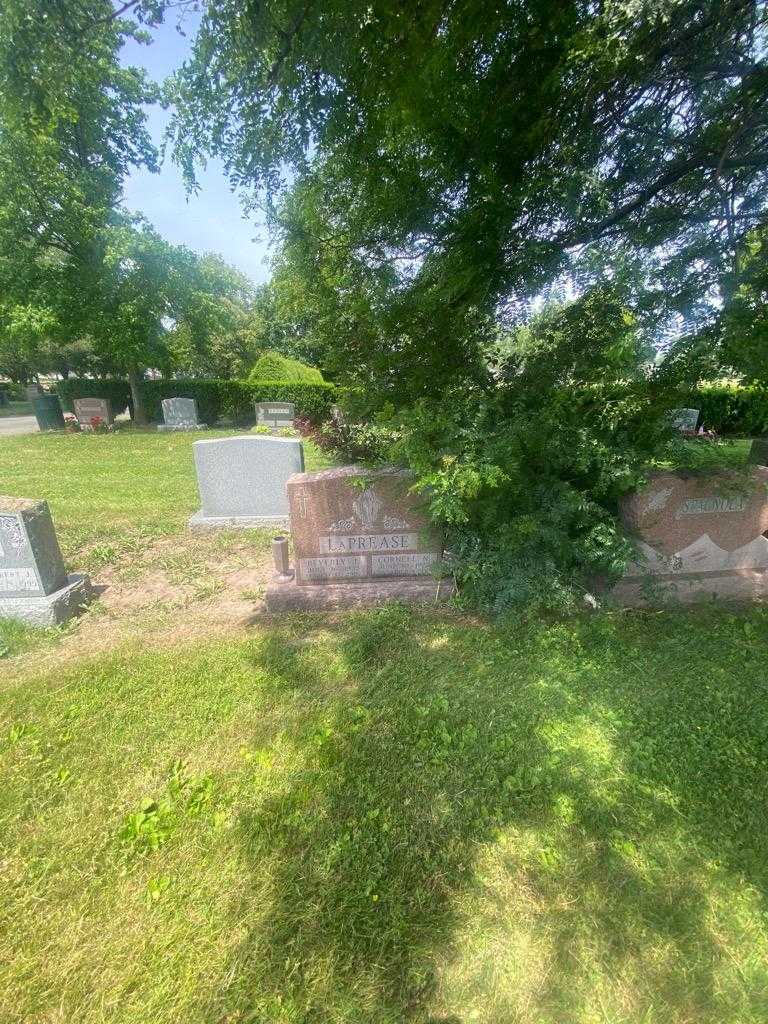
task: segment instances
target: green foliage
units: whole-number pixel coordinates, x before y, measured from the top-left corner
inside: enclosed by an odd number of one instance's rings
[[[350,463],[368,463],[373,464],[386,461],[394,446],[401,436],[401,432],[386,426],[373,423],[357,423],[344,420],[340,422],[331,420],[323,424],[317,441],[340,461]]]
[[[700,409],[702,422],[709,428],[715,430],[718,434],[751,436],[768,434],[768,385],[714,384],[702,384],[685,398]]]
[[[495,387],[446,390],[438,401],[426,399],[394,421],[403,431],[391,454],[416,470],[434,518],[446,525],[456,574],[466,601],[500,614],[513,608],[571,609],[594,578],[619,576],[631,551],[616,517],[618,497],[641,481],[646,464],[669,442],[668,395],[655,394],[650,381],[639,373],[639,350],[632,320],[610,294],[599,290],[579,301],[544,312],[514,338]]]
[[[60,399],[64,411],[74,412],[74,400],[80,398],[103,398],[109,400],[114,414],[118,414],[126,409],[132,410],[132,402],[130,388],[126,381],[106,378],[96,379],[70,377],[57,383],[55,389]]]
[[[248,377],[249,381],[256,383],[264,381],[294,383],[300,382],[309,383],[324,383],[321,372],[315,368],[304,364],[298,360],[282,354],[276,351],[267,351],[260,356]]]
[[[716,307],[711,301],[732,271],[735,247],[765,214],[768,129],[765,4],[747,0],[620,0],[607,4],[552,3],[492,4],[477,0],[447,6],[440,0],[404,6],[399,0],[333,0],[309,7],[304,0],[247,6],[209,0],[192,59],[176,77],[176,153],[191,180],[200,155],[220,156],[236,185],[264,189],[274,198],[273,219],[283,241],[274,278],[283,282],[302,334],[322,351],[322,364],[401,403],[477,377],[478,354],[497,322],[562,275],[578,277],[580,288],[632,266],[658,321],[674,313],[686,321],[712,320]]]
[[[722,335],[722,358],[725,364],[751,380],[768,387],[768,225],[762,225],[747,236],[739,256],[739,268],[735,276],[735,290],[724,309],[720,324]]]

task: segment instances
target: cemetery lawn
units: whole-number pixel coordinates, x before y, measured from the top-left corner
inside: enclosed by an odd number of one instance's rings
[[[329,617],[270,617],[259,611],[259,589],[268,571],[268,532],[189,535],[184,523],[197,504],[190,436],[124,432],[112,435],[32,436],[0,440],[0,491],[49,498],[70,567],[88,567],[104,591],[91,610],[65,630],[36,630],[0,622],[0,1021],[7,1024],[540,1024],[764,1024],[768,1012],[768,608],[705,607],[665,612],[601,613],[561,622],[490,624],[450,610],[420,612],[394,607]],[[307,444],[308,467],[318,468],[323,456]]]
[[[0,921],[0,1018],[5,1022],[176,1024],[335,1022],[449,1022],[757,1024],[768,1019],[767,610],[608,614],[557,624],[504,627],[396,607],[330,619],[268,619],[244,632],[175,644],[127,643],[99,656],[50,664],[22,654],[3,672],[0,711]]]
[[[234,435],[243,431],[212,430],[192,433],[164,434],[123,428],[111,434],[75,433],[45,433],[0,438],[0,493],[45,498],[51,509],[64,557],[70,568],[95,572],[105,567],[126,564],[158,540],[185,533],[187,521],[199,506],[192,450],[193,440]],[[311,441],[304,442],[307,471],[325,467],[329,461]]]

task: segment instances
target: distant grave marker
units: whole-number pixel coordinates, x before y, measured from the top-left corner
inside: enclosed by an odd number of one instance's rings
[[[670,415],[672,426],[681,433],[686,434],[695,434],[699,418],[700,412],[698,409],[683,408],[671,410]]]
[[[256,415],[257,425],[267,426],[273,429],[289,428],[293,426],[295,415],[295,403],[283,402],[261,402],[254,404]]]
[[[175,432],[201,430],[206,429],[206,424],[201,424],[198,420],[198,410],[196,400],[183,397],[174,397],[162,400],[161,405],[164,423],[158,426],[158,431],[165,432]]]
[[[82,430],[92,429],[96,422],[100,425],[111,426],[114,422],[111,405],[107,399],[99,398],[78,398],[73,401],[75,415]]]

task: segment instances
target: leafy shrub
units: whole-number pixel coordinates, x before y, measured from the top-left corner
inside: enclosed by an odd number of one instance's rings
[[[700,385],[690,397],[691,403],[701,410],[701,419],[706,426],[723,435],[737,434],[750,436],[768,434],[768,387],[756,385],[741,386],[737,384],[715,383]]]
[[[388,459],[395,443],[401,438],[401,432],[390,427],[373,424],[350,423],[333,419],[323,424],[316,439],[320,445],[338,459],[345,462],[379,463]]]
[[[110,403],[113,415],[119,414],[127,408],[132,414],[132,402],[130,388],[127,381],[116,379],[90,379],[70,377],[57,383],[55,390],[59,397],[64,411],[69,412],[74,412],[74,400],[81,398],[100,398],[107,399]]]
[[[288,383],[324,383],[323,376],[319,370],[302,363],[298,360],[270,350],[264,353],[258,360],[248,378],[249,382],[258,383],[265,381],[275,382],[280,381]]]
[[[496,382],[459,385],[448,393],[421,401],[392,422],[403,431],[393,448],[394,457],[414,469],[435,520],[445,525],[464,601],[499,614],[515,609],[566,610],[575,607],[596,577],[617,578],[633,550],[616,516],[619,497],[642,481],[647,463],[669,443],[668,397],[640,373],[640,355],[632,321],[611,295],[595,291],[577,302],[544,313],[516,336]]]

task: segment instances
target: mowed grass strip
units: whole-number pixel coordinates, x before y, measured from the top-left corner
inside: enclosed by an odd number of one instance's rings
[[[112,434],[64,434],[48,433],[0,438],[0,493],[48,500],[64,555],[71,568],[95,571],[102,567],[115,565],[143,552],[150,543],[185,530],[188,518],[199,506],[192,447],[195,440],[234,435],[236,431],[213,431],[167,434],[122,429]],[[329,461],[311,441],[304,442],[307,471],[325,467]]]
[[[736,613],[710,608],[674,613],[603,614],[566,623],[501,628],[393,607],[350,615],[333,625],[307,617],[289,619],[240,639],[155,650],[128,648],[45,675],[28,668],[2,691],[0,823],[0,1018],[5,1022],[174,1023],[415,1022],[757,1024],[768,1019],[768,785],[768,611]]]

